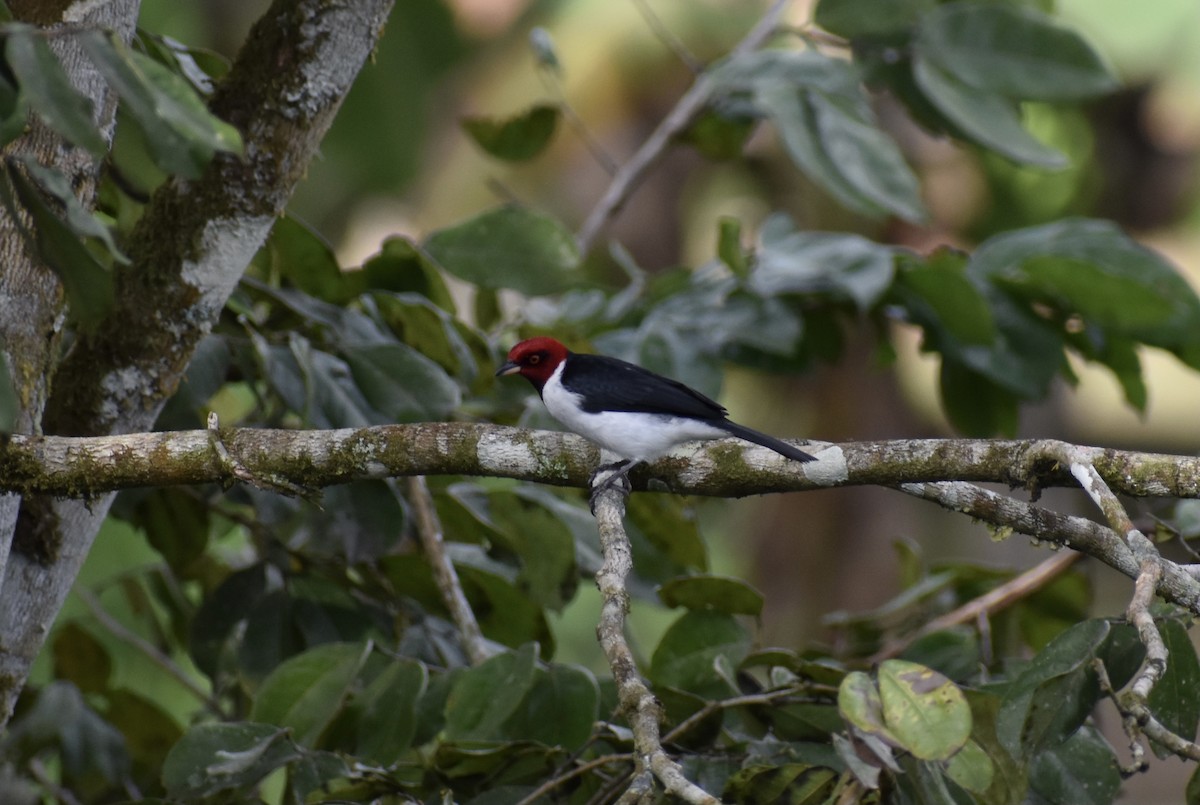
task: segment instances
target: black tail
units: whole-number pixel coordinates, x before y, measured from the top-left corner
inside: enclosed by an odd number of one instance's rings
[[[732,435],[742,439],[768,448],[790,459],[803,462],[816,461],[815,457],[781,440],[728,420],[713,423]]]

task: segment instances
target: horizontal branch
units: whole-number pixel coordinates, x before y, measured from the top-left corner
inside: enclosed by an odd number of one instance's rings
[[[419,475],[459,475],[504,477],[554,485],[584,488],[600,457],[596,448],[576,435],[475,423],[422,423],[335,430],[294,430],[242,428],[131,434],[97,437],[11,436],[0,445],[0,490],[82,498],[127,488],[249,481],[278,490],[311,490],[358,480]],[[1056,443],[1044,440],[900,440],[833,444],[809,443],[806,448],[821,460],[810,463],[792,462],[769,450],[734,440],[688,445],[631,474],[634,489],[720,497],[730,497],[859,485],[894,485],[943,481],[995,482],[1031,490],[1057,486],[1076,486],[1076,480],[1059,463],[1044,460]],[[1200,458],[1076,446],[1116,493],[1134,496],[1200,497]]]

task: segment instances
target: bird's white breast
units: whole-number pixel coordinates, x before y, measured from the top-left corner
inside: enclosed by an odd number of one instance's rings
[[[624,459],[651,460],[669,452],[673,447],[689,441],[721,438],[727,435],[723,430],[693,419],[669,415],[635,412],[605,411],[591,413],[583,411],[581,395],[567,390],[560,381],[565,363],[559,365],[543,387],[542,398],[547,410],[566,427]]]

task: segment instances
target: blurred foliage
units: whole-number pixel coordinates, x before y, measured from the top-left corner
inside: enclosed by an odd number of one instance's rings
[[[471,668],[415,536],[409,501],[390,480],[329,488],[318,506],[244,487],[140,490],[121,495],[111,515],[141,532],[161,561],[116,574],[102,597],[160,658],[155,674],[187,677],[195,690],[163,696],[118,672],[130,649],[116,646],[106,618],[70,617],[55,630],[47,679],[28,688],[4,741],[0,799],[23,803],[54,779],[79,802],[609,802],[622,790],[632,767],[632,739],[609,678],[557,659],[552,621],[600,564],[597,533],[579,494],[490,479],[431,479],[450,554],[494,656]],[[280,219],[157,424],[160,429],[200,428],[209,409],[226,425],[331,428],[444,419],[531,422],[524,386],[496,383],[492,371],[511,338],[543,332],[643,364],[716,394],[725,363],[796,374],[841,359],[848,332],[868,324],[886,355],[895,321],[914,325],[940,363],[941,401],[963,434],[1013,433],[1022,405],[1045,400],[1056,380],[1074,381],[1071,356],[1108,368],[1135,409],[1147,404],[1138,350],[1155,346],[1200,369],[1200,301],[1169,264],[1106,221],[1030,213],[1026,228],[983,234],[975,250],[920,253],[853,233],[809,231],[775,210],[751,238],[735,217],[721,220],[715,255],[701,265],[645,273],[622,247],[583,256],[560,218],[511,202],[420,237],[394,236],[360,266],[342,266],[322,236],[295,215]],[[684,610],[642,659],[668,717],[663,734],[688,773],[710,792],[737,802],[1069,803],[1114,801],[1121,783],[1115,753],[1092,723],[1102,692],[1094,659],[1118,687],[1128,681],[1144,654],[1131,626],[1086,616],[1091,592],[1082,574],[1068,573],[992,617],[986,633],[971,624],[923,635],[920,626],[1007,581],[1012,574],[960,563],[928,565],[909,548],[901,556],[902,593],[873,612],[831,614],[829,645],[760,647],[754,627],[764,596],[745,581],[713,573],[693,513],[675,497],[636,495],[629,508],[637,598]],[[926,218],[919,180],[863,88],[887,89],[921,126],[978,150],[987,165],[1065,166],[1069,149],[1037,137],[1027,102],[1084,100],[1116,88],[1104,61],[1043,2],[821,0],[814,20],[848,42],[853,61],[795,44],[726,58],[712,68],[710,106],[682,140],[709,158],[737,159],[751,132],[768,122],[793,166],[840,204],[865,217]],[[193,176],[218,152],[238,153],[240,135],[206,112],[202,99],[227,65],[210,53],[143,31],[129,49],[91,30],[77,35],[122,102],[114,164],[144,192],[169,175]],[[328,206],[413,175],[438,75],[464,53],[448,9],[432,1],[407,5],[378,67],[346,104],[345,115],[372,114],[312,174]],[[54,172],[13,156],[5,162],[3,203],[30,214],[29,236],[64,283],[75,327],[93,326],[105,313],[110,272],[145,198],[108,178],[96,215],[79,208]],[[0,138],[10,143],[32,112],[80,147],[104,151],[83,106],[36,29],[8,24],[0,89]],[[1181,612],[1163,607],[1158,621],[1172,660],[1150,704],[1164,724],[1192,739],[1200,716],[1200,669]],[[541,103],[509,117],[471,116],[465,130],[481,149],[502,160],[531,160],[553,144],[563,109]],[[1177,531],[1195,536],[1195,509],[1182,508]],[[0,388],[0,425],[10,417],[9,390]],[[900,656],[872,662],[893,645]]]

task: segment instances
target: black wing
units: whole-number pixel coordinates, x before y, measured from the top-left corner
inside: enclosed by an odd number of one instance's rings
[[[715,401],[683,384],[622,360],[605,356],[585,354],[571,354],[566,363],[561,380],[567,390],[583,395],[583,409],[587,412],[613,411],[668,414],[703,419],[723,420],[728,412]]]

